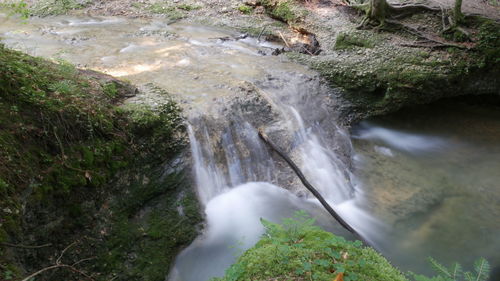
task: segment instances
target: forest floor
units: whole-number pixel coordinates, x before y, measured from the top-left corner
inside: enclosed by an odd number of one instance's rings
[[[183,6],[188,10],[194,8],[190,14],[195,17],[204,16],[216,16],[219,18],[232,18],[242,15],[238,8],[242,5],[256,1],[232,0],[175,0],[171,1],[143,0],[138,1],[132,0],[92,0],[90,1],[76,1],[87,3],[84,11],[90,14],[97,15],[142,17],[155,15],[154,10],[147,8],[152,5],[179,6]],[[464,13],[481,15],[496,20],[500,20],[500,0],[464,0],[462,8]],[[333,6],[342,5],[341,0],[305,0],[306,8],[313,10]],[[430,5],[441,6],[445,9],[450,9],[454,4],[454,0],[426,0]],[[41,2],[47,2],[49,1],[29,0],[30,5],[34,5]],[[402,2],[413,2],[411,1],[390,0],[389,2],[395,3]]]

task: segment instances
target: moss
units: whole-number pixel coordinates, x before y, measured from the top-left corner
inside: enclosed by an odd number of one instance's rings
[[[498,82],[494,77],[499,75],[500,68],[493,58],[489,56],[488,50],[494,52],[499,48],[489,47],[482,49],[481,44],[496,46],[493,27],[487,34],[484,41],[479,41],[477,51],[467,52],[454,50],[447,54],[439,53],[423,54],[421,50],[411,49],[404,49],[388,53],[387,49],[375,47],[369,56],[356,54],[354,49],[364,45],[355,40],[341,38],[341,49],[345,50],[336,57],[325,60],[312,60],[312,67],[319,71],[321,75],[327,79],[333,87],[341,87],[345,93],[343,97],[351,102],[356,111],[360,112],[364,115],[373,115],[386,113],[400,108],[406,105],[427,103],[438,99],[442,97],[469,94],[497,94],[499,87]]]
[[[238,7],[238,11],[242,12],[243,14],[247,14],[247,15],[252,13],[253,11],[253,7],[246,5],[241,5]]]
[[[201,8],[201,6],[192,5],[186,4],[181,4],[177,6],[177,8],[182,10],[189,11],[197,10]]]
[[[150,5],[148,9],[153,13],[157,14],[161,14],[165,16],[169,19],[173,21],[175,21],[181,19],[185,17],[185,14],[182,12],[187,10],[173,6],[168,2],[158,2],[151,5]]]
[[[19,15],[22,17],[21,18],[25,19],[29,18],[30,14],[30,11],[27,4],[25,0],[22,0],[18,1],[2,1],[0,4],[0,9],[6,9],[9,13],[11,15]]]
[[[271,17],[289,24],[292,25],[296,24],[302,21],[303,17],[308,13],[302,8],[297,5],[294,0],[262,0],[258,2],[264,7],[267,14]]]
[[[181,247],[186,245],[196,237],[197,233],[193,226],[201,222],[201,218],[195,195],[189,191],[179,193],[179,186],[185,185],[185,177],[181,174],[172,174],[163,178],[157,171],[146,176],[150,181],[145,187],[142,183],[145,178],[140,178],[128,188],[129,195],[119,199],[113,207],[115,213],[113,226],[106,243],[100,251],[100,260],[98,264],[102,265],[100,272],[118,276],[118,280],[163,280],[168,273],[172,262]],[[135,219],[139,213],[143,217],[139,220]],[[154,206],[154,208],[147,208],[143,206]],[[179,212],[180,207],[184,212]]]
[[[108,82],[110,83],[106,83],[103,87],[103,91],[105,95],[109,98],[113,99],[117,97],[118,95],[118,89],[116,83],[112,82]]]
[[[139,268],[152,267],[145,280],[158,280],[161,272],[164,277],[172,259],[180,248],[191,241],[196,235],[196,225],[200,220],[197,206],[185,206],[186,210],[192,208],[194,213],[178,214],[177,208],[184,205],[181,194],[194,198],[182,174],[166,173],[163,168],[166,160],[175,158],[185,146],[185,130],[179,107],[171,100],[156,108],[142,107],[118,107],[114,104],[123,100],[128,86],[122,82],[115,81],[96,73],[81,71],[63,62],[56,64],[7,49],[0,44],[0,163],[0,240],[30,244],[52,243],[56,247],[34,253],[21,253],[4,255],[1,246],[0,265],[4,267],[15,260],[31,271],[46,266],[56,252],[83,236],[91,238],[93,242],[82,243],[77,249],[77,253],[95,256],[95,249],[101,249],[99,259],[105,261],[102,266],[91,263],[85,265],[87,270],[96,274],[123,272],[131,276],[138,276]],[[133,219],[149,205],[152,210],[158,208],[155,219],[144,219],[145,223]],[[141,262],[125,270],[124,265],[130,251],[134,251]],[[102,240],[99,227],[101,221],[114,235]],[[164,236],[160,236],[161,228],[184,221],[188,224],[166,231]],[[112,206],[113,214],[97,213],[108,200]],[[70,280],[66,271],[57,271],[57,280]],[[139,228],[149,229],[153,238],[143,235]],[[152,250],[166,245],[160,257]],[[112,182],[116,179],[128,178],[127,182]],[[136,277],[127,280],[142,280]],[[166,220],[159,222],[161,216]]]
[[[68,13],[69,11],[83,8],[91,1],[84,1],[78,2],[74,0],[44,0],[40,1],[37,1],[36,4],[31,7],[30,8],[31,13],[38,16],[42,16],[59,15]]]
[[[380,39],[374,35],[367,36],[362,33],[352,32],[347,33],[341,33],[337,35],[335,43],[334,49],[338,50],[347,49],[352,49],[357,47],[364,48],[374,48]]]
[[[354,242],[348,241],[341,237],[336,236],[313,225],[313,221],[304,217],[302,214],[294,220],[285,220],[282,226],[265,221],[262,222],[266,228],[266,233],[260,241],[252,248],[247,251],[227,270],[224,278],[213,279],[218,281],[233,280],[320,280],[328,281],[335,280],[338,275],[342,273],[344,280],[383,281],[407,281],[404,275],[373,249],[364,246],[358,241]]]
[[[500,25],[494,21],[489,19],[480,19],[479,22],[478,45],[477,47],[479,51],[483,56],[483,60],[482,64],[486,67],[498,67],[500,63]]]

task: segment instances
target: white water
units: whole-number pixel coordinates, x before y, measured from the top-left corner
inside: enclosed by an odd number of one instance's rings
[[[277,179],[276,173],[291,172],[287,166],[279,165],[260,140],[251,120],[243,120],[243,116],[235,116],[236,122],[228,122],[226,127],[209,126],[209,122],[197,120],[189,128],[193,163],[199,196],[205,208],[206,222],[205,232],[185,250],[179,256],[168,279],[178,281],[200,281],[223,275],[225,269],[235,261],[238,256],[257,242],[264,231],[260,221],[261,218],[279,223],[283,218],[292,217],[295,211],[304,210],[313,216],[319,225],[326,229],[342,235],[349,236],[323,209],[316,199],[303,190],[294,193],[286,189],[298,183],[289,180],[290,186]],[[289,101],[305,99],[285,99],[281,97],[290,95],[301,96],[298,91],[290,91],[290,87],[284,87],[289,93],[282,95],[283,89],[276,90],[270,95],[282,119],[266,129],[291,136],[289,142],[293,148],[289,152],[311,182],[341,216],[369,241],[375,243],[381,226],[362,208],[363,196],[355,189],[348,169],[331,147],[341,142],[345,142],[347,134],[334,124],[324,128],[314,119],[322,108],[310,108],[310,101],[295,106]],[[302,108],[305,113],[311,110],[316,113],[308,120],[303,118],[298,108]],[[335,139],[329,139],[328,135],[334,135]],[[271,183],[282,183],[281,187]]]
[[[357,134],[353,137],[355,138],[381,142],[397,149],[412,153],[425,152],[434,152],[442,150],[447,145],[446,141],[437,137],[408,133],[384,128],[376,127],[367,122],[361,124]],[[386,148],[383,153],[390,153],[390,150]]]

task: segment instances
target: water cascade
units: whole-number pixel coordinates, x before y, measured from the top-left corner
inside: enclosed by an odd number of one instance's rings
[[[353,177],[349,170],[350,141],[346,134],[335,122],[335,117],[328,104],[334,102],[318,79],[311,77],[295,77],[293,73],[284,73],[282,77],[267,77],[264,82],[256,81],[249,91],[251,98],[242,100],[222,102],[231,110],[220,110],[221,116],[199,116],[190,120],[189,135],[198,192],[205,209],[207,223],[205,233],[180,255],[170,277],[171,280],[186,281],[205,280],[215,276],[221,276],[238,255],[255,244],[264,231],[259,218],[278,222],[283,218],[293,216],[294,211],[305,210],[317,219],[318,224],[334,232],[349,236],[323,209],[317,200],[302,187],[288,166],[273,156],[258,136],[257,129],[263,129],[288,151],[303,171],[305,175],[332,206],[364,236],[374,237],[371,232],[377,225],[374,219],[359,207],[362,203],[362,198],[353,183]],[[257,106],[268,109],[264,111],[254,111]],[[336,153],[340,150],[346,154]]]
[[[200,200],[206,216],[204,233],[179,255],[169,278],[175,281],[200,281],[221,275],[242,251],[252,246],[264,231],[259,218],[278,222],[285,217],[292,217],[295,210],[304,210],[311,214],[323,228],[348,237],[348,233],[336,224],[302,185],[287,165],[272,154],[256,134],[261,129],[296,162],[307,178],[344,219],[403,270],[419,271],[427,267],[425,257],[431,255],[442,261],[460,261],[465,264],[482,254],[496,265],[500,264],[498,236],[499,156],[498,110],[467,108],[463,110],[454,107],[443,112],[443,105],[405,117],[405,124],[382,126],[372,123],[362,123],[354,132],[355,155],[348,132],[338,124],[335,107],[343,106],[337,99],[338,93],[322,84],[315,73],[303,66],[289,61],[285,56],[272,56],[273,49],[283,47],[276,43],[245,36],[237,31],[185,23],[170,24],[160,19],[129,19],[110,17],[66,16],[29,19],[26,23],[0,14],[0,41],[7,46],[37,56],[68,61],[79,67],[101,71],[130,81],[141,90],[126,102],[154,107],[172,97],[182,106],[188,118],[193,170]],[[429,128],[421,132],[412,132],[416,127]],[[385,229],[378,219],[391,227]],[[445,129],[454,131],[445,134]]]

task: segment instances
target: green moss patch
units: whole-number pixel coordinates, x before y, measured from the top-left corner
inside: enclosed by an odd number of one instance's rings
[[[226,272],[225,277],[213,279],[214,281],[243,280],[307,280],[328,281],[335,280],[336,276],[343,275],[343,280],[384,281],[403,281],[407,280],[401,272],[390,264],[387,260],[370,248],[363,247],[360,241],[351,242],[325,231],[313,225],[314,221],[310,219],[303,213],[298,213],[294,219],[285,219],[282,225],[276,224],[263,220],[262,222],[266,229],[264,236],[255,246],[244,253]]]
[[[306,10],[296,3],[295,0],[261,0],[257,2],[264,7],[267,14],[271,17],[289,24],[292,25],[296,24],[302,21],[302,20],[307,13]]]
[[[156,14],[160,14],[165,16],[172,21],[181,19],[186,17],[187,13],[191,11],[197,10],[203,8],[199,5],[185,4],[175,4],[170,1],[161,1],[153,4],[148,7],[149,11]]]
[[[244,14],[248,14],[247,15],[252,13],[253,11],[253,7],[246,5],[240,5],[238,8],[239,11]]]
[[[345,32],[337,35],[335,43],[334,49],[338,50],[347,49],[351,49],[359,47],[360,48],[374,48],[380,39],[376,35],[371,34],[367,36],[366,34],[357,32]]]
[[[0,241],[15,244],[37,245],[51,243],[51,247],[30,251],[0,247],[0,268],[19,268],[10,272],[17,278],[49,265],[56,254],[73,242],[80,241],[65,258],[68,262],[91,256],[107,262],[99,265],[89,262],[81,266],[97,279],[110,280],[104,275],[125,272],[128,277],[148,267],[151,272],[145,279],[134,278],[121,280],[159,280],[167,274],[169,264],[179,249],[193,239],[197,232],[195,226],[200,220],[195,198],[182,172],[182,166],[169,171],[165,170],[166,161],[175,159],[185,146],[185,132],[179,108],[175,102],[168,101],[154,109],[143,106],[117,106],[125,97],[135,94],[135,88],[105,75],[90,71],[82,71],[65,62],[54,63],[10,50],[0,44],[0,164]],[[47,275],[48,280],[72,280],[70,271],[59,270]],[[132,251],[141,263],[134,263],[123,270],[123,256]],[[121,231],[135,236],[134,230],[141,227],[151,232],[151,238],[140,233],[131,240],[121,237]],[[116,246],[112,239],[121,239],[117,244],[133,241],[138,243],[134,249]],[[117,253],[109,260],[102,257],[109,252]],[[165,249],[161,256],[151,254],[159,249]],[[145,214],[144,220],[137,219],[138,213]],[[171,229],[166,226],[172,224],[181,226]]]
[[[126,189],[127,195],[119,198],[113,203],[112,227],[108,230],[100,251],[97,271],[115,277],[119,280],[130,280],[159,281],[164,280],[179,249],[190,243],[198,235],[193,226],[201,222],[198,203],[195,194],[186,187],[186,182],[182,173],[173,173],[165,177],[161,177],[161,171],[156,171],[133,181]],[[144,184],[146,177],[149,182]]]
[[[34,5],[30,7],[30,12],[35,15],[39,16],[43,16],[58,15],[65,14],[72,10],[82,9],[92,1],[61,0],[42,0],[40,1],[36,1]]]

